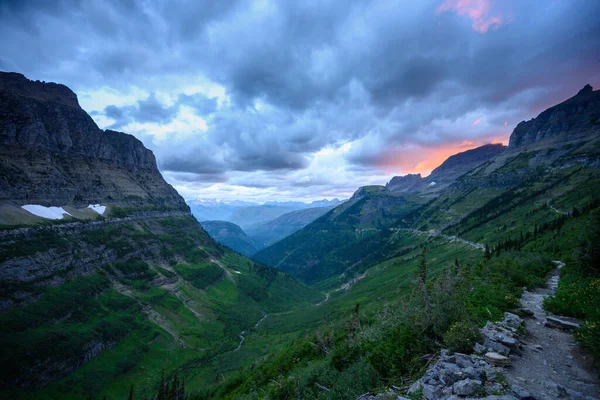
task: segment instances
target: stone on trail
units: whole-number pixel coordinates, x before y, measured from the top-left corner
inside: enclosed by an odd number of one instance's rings
[[[509,358],[497,353],[493,352],[489,352],[484,355],[484,359],[489,363],[493,365],[500,366],[508,366],[512,363],[511,362]]]
[[[560,329],[569,330],[575,330],[579,328],[581,326],[577,323],[568,321],[560,319],[555,317],[549,316],[546,317],[547,320],[545,324],[546,326],[551,327],[556,327]]]

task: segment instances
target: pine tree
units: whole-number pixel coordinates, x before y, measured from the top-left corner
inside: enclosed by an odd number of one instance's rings
[[[488,261],[491,258],[492,254],[488,245],[489,244],[485,244],[484,256]]]

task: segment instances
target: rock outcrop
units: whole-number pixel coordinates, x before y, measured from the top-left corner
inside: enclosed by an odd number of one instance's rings
[[[389,190],[398,193],[415,191],[423,182],[423,179],[420,174],[408,174],[403,176],[396,176],[391,179],[386,185]]]
[[[505,313],[504,319],[496,323],[488,322],[485,327],[481,329],[484,344],[477,343],[474,350],[476,354],[469,355],[457,353],[451,355],[444,349],[437,362],[428,369],[422,378],[416,381],[409,389],[409,393],[421,393],[424,398],[428,400],[472,398],[499,399],[533,399],[529,393],[521,387],[509,385],[502,375],[503,369],[510,366],[509,354],[520,352],[519,345],[518,333],[525,322],[515,314]]]
[[[509,149],[522,147],[542,141],[555,140],[562,140],[583,137],[591,133],[600,131],[600,91],[596,91],[588,84],[573,97],[557,105],[546,110],[533,119],[519,123],[510,136]]]
[[[0,72],[0,203],[13,205],[34,204],[49,206],[71,205],[81,207],[97,203],[108,203],[123,206],[151,206],[156,208],[187,210],[186,204],[173,188],[164,181],[157,168],[155,157],[137,138],[124,133],[100,129],[86,112],[79,105],[76,94],[64,85],[29,80],[20,74]]]

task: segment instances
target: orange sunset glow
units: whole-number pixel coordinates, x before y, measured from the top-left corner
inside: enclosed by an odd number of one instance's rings
[[[476,148],[489,143],[507,145],[508,141],[508,136],[503,137],[497,137],[487,140],[464,141],[447,145],[434,147],[412,146],[408,147],[407,151],[400,151],[397,155],[384,157],[379,165],[388,173],[402,175],[419,173],[423,176],[429,175],[431,171],[443,163],[449,157],[455,154]]]

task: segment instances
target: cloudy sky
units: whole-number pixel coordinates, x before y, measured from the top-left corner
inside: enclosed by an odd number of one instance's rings
[[[513,0],[333,1],[115,0],[0,0],[0,70],[21,72],[29,78],[64,83],[76,92],[83,108],[90,113],[100,127],[132,133],[155,152],[163,175],[184,197],[259,200],[347,197],[360,185],[385,184],[392,176],[418,172],[427,174],[450,154],[491,142],[505,142],[518,121],[535,117],[540,111],[575,94],[586,82],[600,87],[600,0]]]

